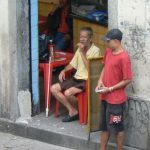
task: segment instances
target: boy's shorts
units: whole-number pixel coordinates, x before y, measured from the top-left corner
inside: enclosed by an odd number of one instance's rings
[[[116,133],[124,131],[124,120],[123,116],[125,108],[125,102],[121,104],[110,104],[108,103],[104,100],[102,100],[101,105],[101,123],[100,130],[102,131],[106,131],[114,133]]]

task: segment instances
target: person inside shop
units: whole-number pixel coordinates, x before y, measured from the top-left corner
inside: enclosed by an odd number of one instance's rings
[[[73,31],[72,22],[72,18],[70,17],[71,9],[71,0],[58,0],[58,3],[54,5],[47,18],[47,26],[48,32],[52,39],[54,44],[55,44],[55,49],[57,50],[64,51],[65,53],[70,46],[72,38],[72,29]]]

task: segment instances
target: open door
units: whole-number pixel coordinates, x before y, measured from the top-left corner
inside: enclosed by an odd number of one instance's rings
[[[101,102],[99,96],[100,95],[95,92],[96,85],[97,87],[97,82],[99,79],[101,72],[103,68],[102,59],[104,58],[102,57],[98,58],[94,58],[89,60],[89,68],[88,72],[89,76],[88,85],[89,83],[88,88],[89,86],[88,93],[88,125],[89,133],[92,132],[94,132],[99,131],[100,127],[101,120],[100,115],[100,108]]]

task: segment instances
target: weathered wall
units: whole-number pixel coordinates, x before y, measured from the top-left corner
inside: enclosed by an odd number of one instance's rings
[[[11,1],[7,0],[0,0],[0,19],[1,17],[0,26],[0,117],[2,117],[14,120],[20,116],[20,108],[18,105],[18,97],[19,93],[25,90],[29,91],[29,85],[30,81],[29,70],[30,66],[29,64],[30,60],[29,45],[29,21],[28,0],[15,0]],[[26,100],[31,102],[31,97],[27,96]],[[23,95],[25,96],[24,92]]]
[[[109,0],[108,5],[109,20],[108,21],[109,29],[116,28],[118,27],[118,0]]]
[[[16,4],[17,10],[16,9],[17,21],[17,40],[18,58],[18,74],[19,80],[18,78],[19,85],[19,89],[24,90],[28,89],[30,85],[30,59],[29,42],[29,5],[28,1],[30,0],[16,0]],[[25,68],[22,68],[23,67]]]
[[[110,0],[109,7],[109,13],[111,17],[109,21],[109,28],[114,28],[118,27],[123,31],[124,35],[123,44],[126,49],[129,53],[131,57],[132,62],[133,74],[133,81],[132,85],[128,88],[127,92],[130,96],[129,100],[127,104],[126,117],[126,130],[127,132],[125,144],[130,146],[140,148],[138,149],[150,150],[150,81],[149,83],[150,77],[150,52],[149,48],[150,38],[150,0],[114,0]],[[117,13],[117,17],[112,15]]]
[[[150,75],[150,53],[149,49],[150,37],[150,0],[135,0],[127,2],[126,0],[121,0],[123,1],[119,1],[119,12],[118,16],[119,28],[123,29],[124,35],[124,45],[128,51],[132,59],[133,69],[134,75],[133,88],[134,90],[130,92],[130,94],[138,96],[150,101],[150,91],[149,93],[150,85],[150,81],[149,83]]]
[[[8,111],[10,107],[9,98],[9,88],[10,84],[9,73],[10,68],[9,63],[10,65],[9,54],[9,44],[8,46],[9,40],[9,24],[8,20],[9,16],[8,11],[4,11],[7,10],[8,10],[8,1],[0,0],[0,16],[1,20],[0,27],[0,113],[2,117],[9,117],[9,115]]]

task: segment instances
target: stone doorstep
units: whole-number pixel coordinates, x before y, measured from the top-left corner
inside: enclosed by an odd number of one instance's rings
[[[51,144],[68,148],[70,148],[78,150],[99,150],[99,143],[75,137],[62,134],[51,131],[47,131],[42,129],[36,128],[29,125],[18,124],[5,119],[0,119],[0,131],[3,132],[10,133],[19,136],[36,140],[47,143]],[[108,148],[108,150],[115,150],[116,148],[116,144],[112,143],[109,143]],[[124,150],[140,150],[138,149],[129,147],[125,146],[124,145]]]

